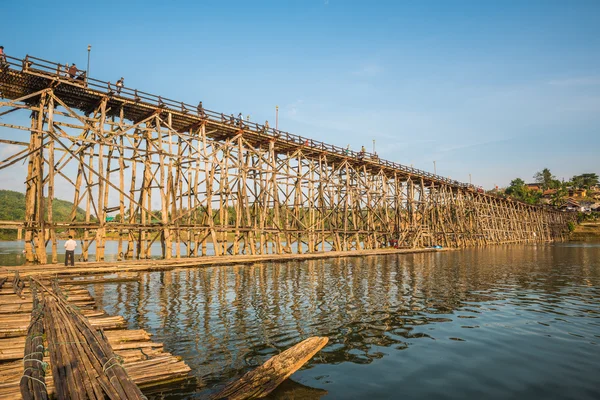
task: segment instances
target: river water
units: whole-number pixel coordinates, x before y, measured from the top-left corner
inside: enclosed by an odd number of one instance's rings
[[[328,336],[329,344],[269,397],[275,399],[399,399],[464,399],[468,398],[527,399],[599,399],[600,391],[600,243],[588,243],[498,246],[449,252],[261,264],[250,266],[226,266],[143,273],[139,282],[90,285],[91,292],[107,312],[124,316],[132,328],[143,328],[154,334],[153,340],[164,343],[166,350],[182,357],[193,370],[194,379],[190,384],[167,388],[150,398],[200,399],[283,350],[312,335]]]

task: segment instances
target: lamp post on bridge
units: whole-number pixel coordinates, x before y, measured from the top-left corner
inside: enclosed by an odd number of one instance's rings
[[[437,175],[436,168],[436,162],[434,159],[433,163],[434,169],[434,175]]]
[[[90,70],[89,72],[90,66],[90,59],[91,45],[88,45],[87,49],[88,53],[87,63],[86,76],[86,84],[88,79],[88,78],[90,74]]]
[[[278,112],[279,108],[277,104],[276,107],[276,128],[274,129],[278,130]]]

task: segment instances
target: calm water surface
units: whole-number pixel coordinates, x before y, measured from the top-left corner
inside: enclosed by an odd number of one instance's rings
[[[143,328],[154,334],[154,340],[165,344],[166,350],[182,357],[192,369],[195,379],[190,385],[174,387],[149,397],[175,399],[200,399],[306,337],[316,335],[329,336],[330,342],[314,359],[269,397],[275,399],[363,399],[463,399],[467,398],[564,399],[600,399],[600,243],[568,243],[552,245],[491,247],[454,252],[264,264],[249,266],[226,266],[141,274],[141,281],[90,286],[95,297],[109,313],[125,316],[131,328]]]

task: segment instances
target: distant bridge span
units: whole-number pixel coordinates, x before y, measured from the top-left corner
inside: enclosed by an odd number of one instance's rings
[[[8,64],[0,71],[0,106],[1,126],[12,129],[14,137],[0,140],[0,145],[16,149],[0,163],[1,170],[21,162],[29,163],[23,180],[26,188],[25,246],[27,262],[57,262],[57,232],[72,231],[83,243],[83,257],[86,261],[93,243],[97,261],[104,260],[106,239],[118,241],[117,258],[182,257],[205,255],[287,253],[335,250],[344,251],[380,248],[396,238],[400,246],[417,247],[436,245],[459,247],[489,244],[543,242],[565,239],[568,234],[567,223],[573,216],[546,207],[534,206],[482,193],[476,187],[410,167],[380,159],[375,154],[356,152],[235,118],[191,105],[89,78],[73,80],[59,64],[28,56],[24,60],[7,57]],[[67,186],[75,204],[85,211],[84,218],[73,208],[69,221],[56,221],[51,204]],[[52,243],[52,260],[47,260],[46,243]]]

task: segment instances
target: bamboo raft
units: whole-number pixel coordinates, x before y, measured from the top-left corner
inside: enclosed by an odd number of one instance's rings
[[[204,266],[213,266],[251,264],[266,262],[286,262],[329,258],[354,257],[434,252],[447,251],[451,249],[435,249],[431,248],[409,249],[404,249],[384,248],[386,249],[362,250],[350,252],[342,251],[333,251],[297,254],[238,255],[228,256],[197,257],[181,259],[160,259],[138,260],[127,260],[115,262],[94,262],[78,263],[73,267],[66,267],[61,264],[49,264],[0,267],[0,276],[5,276],[12,279],[15,272],[19,273],[22,277],[34,276],[53,277],[73,277],[68,282],[73,285],[85,283],[83,276],[106,274],[121,274],[114,281],[122,281],[136,272],[151,271],[172,270],[178,268],[194,268]],[[98,281],[87,280],[93,283]]]
[[[95,302],[87,290],[77,285],[66,284],[60,285],[60,291],[68,298],[65,303],[79,310],[82,318],[74,322],[80,327],[89,326],[90,331],[101,329],[107,345],[95,345],[104,358],[99,359],[105,364],[114,350],[114,356],[110,365],[117,365],[115,360],[120,360],[118,368],[111,368],[112,378],[120,374],[119,383],[124,377],[124,373],[118,373],[122,361],[122,367],[134,385],[126,383],[112,389],[105,383],[78,389],[67,389],[62,385],[57,394],[53,374],[47,373],[45,379],[40,379],[41,370],[34,368],[44,362],[51,366],[58,357],[72,357],[72,351],[67,352],[50,351],[49,356],[36,350],[41,344],[39,340],[39,327],[33,295],[28,282],[23,281],[18,273],[12,277],[12,287],[8,284],[11,280],[0,278],[0,326],[0,398],[4,400],[27,398],[38,399],[46,398],[40,391],[43,386],[47,389],[48,394],[56,393],[59,398],[84,398],[84,391],[92,395],[88,398],[102,398],[102,390],[114,390],[112,394],[118,393],[121,398],[139,398],[135,386],[143,389],[147,389],[189,379],[190,368],[179,358],[164,351],[162,344],[151,341],[150,334],[143,330],[127,330],[125,320],[120,316],[109,316],[95,308]],[[56,342],[72,340],[79,335],[71,329],[70,333],[56,327],[64,325],[65,309],[55,298],[44,303],[45,312],[47,307],[55,308],[51,315],[63,315],[59,322],[46,324],[46,341],[50,338]],[[68,377],[62,371],[60,386],[69,378],[74,385],[73,377],[82,376],[82,371],[71,371],[72,376]],[[95,362],[98,369],[98,361],[88,358],[90,366]],[[90,333],[85,333],[90,344]],[[30,396],[22,396],[22,393],[30,393]],[[30,392],[21,392],[25,388]],[[74,395],[70,390],[78,391]],[[111,378],[110,383],[116,380]]]
[[[59,399],[99,399],[140,400],[144,398],[139,387],[148,388],[186,379],[190,370],[182,361],[162,351],[162,345],[151,342],[149,334],[142,330],[123,330],[126,321],[121,317],[110,317],[94,309],[94,302],[88,291],[68,282],[60,287],[57,280],[52,280],[52,289],[34,277],[28,286],[17,271],[12,278],[12,288],[3,286],[9,279],[0,277],[0,315],[2,326],[0,333],[0,399],[46,400],[52,396]],[[328,343],[328,337],[311,337],[271,358],[262,365],[227,385],[210,398],[240,400],[265,397],[308,361]],[[38,295],[38,287],[42,289],[42,295]]]

